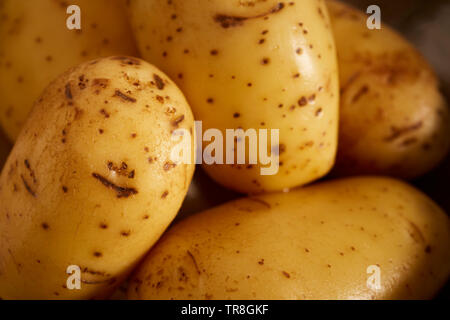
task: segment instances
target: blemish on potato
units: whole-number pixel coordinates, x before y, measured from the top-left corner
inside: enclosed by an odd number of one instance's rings
[[[110,118],[110,114],[104,109],[101,109],[100,112],[105,118]]]
[[[117,195],[117,198],[127,198],[133,195],[139,194],[138,193],[138,191],[134,188],[125,187],[121,187],[113,183],[104,177],[96,173],[93,173],[92,176],[96,179],[100,181],[104,186],[115,191]]]
[[[163,90],[165,86],[165,84],[163,80],[159,75],[155,74],[153,74],[153,78],[155,82],[157,87],[159,90]]]
[[[397,139],[402,136],[408,133],[415,131],[419,129],[423,126],[423,122],[419,120],[419,122],[412,124],[412,125],[400,128],[395,127],[391,127],[391,135],[387,136],[384,140],[387,142],[390,142]]]
[[[21,178],[24,185],[28,193],[34,197],[35,198],[37,197],[35,191],[34,192],[28,183],[25,179],[23,175],[21,175]]]
[[[177,165],[175,163],[171,162],[166,162],[163,166],[164,171],[168,171],[176,167]]]
[[[189,257],[190,257],[193,262],[194,266],[196,270],[199,275],[201,274],[201,272],[199,268],[196,260],[193,254],[188,250],[187,249],[187,253]]]
[[[71,100],[72,99],[73,99],[71,88],[71,84],[69,83],[67,83],[65,87],[65,94],[66,98]]]
[[[118,97],[124,100],[125,101],[133,103],[137,102],[136,101],[136,99],[129,96],[123,93],[119,90],[117,89],[115,92],[114,96],[117,97]]]
[[[225,29],[232,27],[235,27],[243,25],[243,23],[247,20],[251,19],[264,18],[268,18],[268,15],[274,14],[279,12],[285,7],[284,3],[281,2],[277,4],[267,12],[258,15],[247,17],[237,16],[233,16],[221,14],[216,14],[213,18],[216,23],[220,24],[221,27]]]
[[[178,117],[173,120],[172,119],[171,125],[174,127],[178,128],[180,123],[182,123],[184,121],[185,117],[186,116],[182,115]]]

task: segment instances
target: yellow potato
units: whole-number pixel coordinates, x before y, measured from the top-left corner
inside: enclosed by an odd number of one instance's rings
[[[67,72],[50,85],[36,104],[21,133],[0,177],[0,297],[4,299],[54,299],[103,297],[122,281],[173,220],[182,203],[194,171],[194,164],[175,164],[171,155],[175,143],[171,138],[174,128],[189,130],[194,126],[192,113],[183,95],[174,83],[158,69],[139,59],[117,56],[85,63]],[[69,276],[65,271],[72,265],[79,267],[81,272],[81,290],[69,290],[65,288]]]
[[[450,120],[448,107],[439,91],[439,82],[428,64],[412,45],[390,28],[384,25],[381,30],[369,30],[366,25],[367,15],[336,1],[327,1],[337,48],[341,91],[339,146],[335,173],[339,175],[370,174],[378,174],[395,176],[403,178],[413,178],[424,174],[440,162],[447,152],[450,141]]]
[[[47,85],[58,76],[69,68],[91,59],[113,55],[136,55],[135,45],[131,35],[131,30],[123,11],[125,0],[76,0],[68,2],[57,0],[37,0],[29,1],[1,0],[0,5],[0,94],[2,98],[0,102],[0,123],[4,128],[11,141],[16,139],[34,103]],[[66,25],[66,20],[72,15],[65,13],[69,5],[79,5],[81,12],[81,30],[69,30]]]
[[[265,195],[243,199],[214,208],[186,219],[167,232],[153,248],[132,279],[128,294],[130,299],[408,299],[431,298],[450,276],[450,226],[448,217],[436,204],[419,191],[402,182],[386,178],[361,177],[328,182],[286,193]]]
[[[207,129],[216,128],[226,139],[226,129],[260,130],[267,129],[269,139],[273,129],[279,129],[279,143],[267,143],[274,156],[278,153],[271,148],[279,148],[279,169],[276,174],[262,175],[260,170],[267,167],[259,155],[257,163],[252,165],[248,156],[249,150],[246,138],[236,141],[237,149],[245,143],[247,158],[245,164],[205,164],[204,168],[210,176],[220,184],[240,192],[251,193],[279,190],[305,184],[319,178],[327,173],[334,163],[337,138],[338,110],[338,84],[336,54],[326,8],[323,1],[310,0],[282,2],[273,0],[263,1],[221,0],[203,1],[197,0],[179,1],[131,0],[129,9],[133,28],[142,56],[158,66],[176,81],[188,98],[197,120],[201,120],[205,134]],[[260,140],[251,144],[265,151]],[[224,157],[217,156],[225,162],[226,151],[220,147]],[[203,150],[210,146],[210,142],[203,142]]]

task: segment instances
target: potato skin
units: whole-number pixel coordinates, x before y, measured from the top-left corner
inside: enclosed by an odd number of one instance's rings
[[[146,62],[135,58],[116,56],[85,63],[67,72],[50,85],[36,104],[6,164],[0,179],[0,297],[4,299],[84,299],[104,297],[123,280],[169,225],[180,208],[193,174],[194,165],[172,163],[169,157],[175,143],[170,139],[174,128],[190,130],[194,126],[192,113],[182,93],[172,81],[160,71]],[[82,290],[68,290],[64,288],[68,277],[66,270],[69,265],[78,265],[82,271]]]
[[[410,179],[422,175],[437,165],[447,153],[450,141],[450,120],[448,107],[439,91],[439,83],[432,69],[414,47],[392,29],[384,25],[381,30],[369,30],[366,26],[367,15],[342,3],[328,0],[328,5],[337,48],[341,91],[339,143],[335,175],[378,174]]]
[[[136,56],[137,52],[129,24],[124,14],[125,0],[76,0],[68,2],[59,0],[37,0],[29,1],[1,0],[0,5],[0,15],[2,19],[0,25],[0,95],[2,99],[0,103],[0,122],[11,141],[15,141],[34,103],[49,83],[66,70],[88,60],[114,55],[123,55]],[[70,15],[65,12],[69,5],[79,5],[81,12],[82,27],[81,31],[67,29],[66,20]]]
[[[431,298],[450,276],[450,228],[449,219],[441,209],[421,192],[402,182],[387,178],[360,177],[327,182],[287,193],[263,195],[232,202],[189,217],[168,231],[153,248],[132,279],[128,294],[130,299],[410,299]],[[365,272],[370,265],[379,265],[381,273],[381,290],[373,291],[366,286],[369,275]]]
[[[212,127],[219,129],[225,138],[226,129],[279,129],[280,166],[278,174],[261,176],[261,161],[256,165],[220,164],[203,166],[207,173],[217,182],[236,191],[250,193],[280,190],[308,183],[326,174],[334,164],[337,138],[338,108],[338,84],[336,54],[326,8],[323,1],[310,0],[283,2],[272,0],[262,2],[231,0],[187,1],[131,0],[130,5],[130,18],[141,55],[146,59],[153,62],[174,79],[186,95],[197,119],[203,121],[203,132]],[[209,142],[204,142],[203,147],[209,146]]]

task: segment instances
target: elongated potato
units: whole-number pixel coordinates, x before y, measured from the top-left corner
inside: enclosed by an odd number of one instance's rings
[[[5,166],[0,179],[0,297],[4,299],[37,299],[94,298],[106,295],[127,276],[136,263],[161,235],[179,210],[193,174],[194,164],[175,164],[171,155],[175,143],[171,138],[174,128],[190,130],[194,126],[192,113],[184,97],[174,83],[158,69],[139,59],[117,56],[85,63],[64,74],[49,86],[35,106]],[[69,275],[65,273],[69,266],[79,266],[81,274],[81,290],[69,290],[66,285]],[[76,278],[70,278],[71,283],[76,285]]]
[[[263,1],[221,0],[203,1],[199,0],[183,1],[130,0],[130,8],[132,25],[142,56],[154,63],[175,80],[186,95],[197,119],[202,121],[205,141],[211,139],[205,132],[209,129],[217,129],[223,138],[223,144],[229,143],[234,149],[224,147],[210,153],[217,161],[213,164],[207,164],[209,153],[203,157],[204,168],[210,176],[220,184],[240,192],[251,193],[279,190],[305,184],[319,178],[328,172],[334,162],[337,138],[338,81],[335,48],[324,1],[308,0],[286,2],[274,0]],[[279,140],[268,141],[268,149],[279,161],[279,167],[263,176],[261,169],[271,166],[264,164],[260,155],[255,155],[256,164],[249,161],[249,144],[265,152],[264,138],[250,141],[242,137],[227,139],[226,129],[257,130],[257,134],[266,128],[269,140],[273,129],[279,129]],[[227,153],[235,156],[242,145],[246,153],[245,164],[231,163],[226,158]],[[203,151],[211,151],[212,142],[204,141]],[[226,165],[217,163],[222,160]]]
[[[362,177],[328,182],[282,194],[264,195],[235,201],[190,217],[180,223],[167,232],[153,249],[133,278],[128,293],[130,299],[408,299],[431,298],[450,276],[450,226],[448,217],[441,209],[422,193],[402,182],[385,178]]]
[[[58,76],[69,68],[91,59],[113,55],[136,55],[135,45],[131,35],[131,30],[124,14],[124,6],[125,0],[76,0],[68,2],[60,0],[37,0],[29,1],[1,0],[0,5],[0,88],[0,121],[11,141],[16,139],[34,103],[47,85]],[[65,12],[69,5],[78,5],[81,10],[81,30],[69,30],[66,25],[66,19],[71,16]]]
[[[361,12],[336,1],[327,1],[337,48],[341,88],[339,147],[335,174],[340,175],[369,174],[378,174],[395,176],[403,178],[413,178],[424,174],[440,162],[447,152],[450,141],[450,123],[449,110],[439,90],[439,83],[433,71],[424,59],[404,38],[388,27],[383,25],[381,30],[369,30],[366,25],[367,16]]]

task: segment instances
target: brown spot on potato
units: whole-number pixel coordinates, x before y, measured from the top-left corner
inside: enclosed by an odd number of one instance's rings
[[[23,175],[21,175],[21,178],[24,185],[28,193],[31,195],[35,198],[38,196],[36,194],[25,179]]]
[[[395,127],[391,127],[391,134],[383,139],[387,142],[391,142],[406,134],[413,132],[419,129],[423,126],[423,122],[419,120],[419,122],[412,124],[412,125],[400,128]]]
[[[165,86],[163,79],[158,75],[157,74],[153,74],[153,78],[155,82],[156,86],[159,90],[163,90]]]
[[[115,92],[114,96],[117,97],[118,97],[124,100],[125,101],[133,103],[137,102],[136,101],[136,99],[129,96],[123,93],[119,90],[117,89]]]
[[[112,57],[111,60],[121,61],[123,64],[132,65],[141,65],[141,61],[138,59],[130,57],[124,56],[115,56],[117,57]]]
[[[285,7],[284,3],[281,2],[277,4],[267,12],[258,15],[246,17],[238,16],[233,16],[222,14],[216,14],[213,18],[216,23],[220,24],[221,27],[227,29],[227,28],[240,26],[247,20],[261,18],[265,18],[269,15],[274,14],[279,12]]]
[[[70,100],[74,98],[73,97],[71,89],[71,84],[69,83],[67,83],[65,87],[65,94],[66,98]]]
[[[188,250],[187,249],[187,254],[191,259],[193,262],[194,266],[196,270],[199,275],[201,274],[201,272],[198,265],[196,260],[193,254]]]
[[[369,87],[367,85],[363,85],[353,97],[352,99],[352,103],[356,103],[361,97],[369,92]]]
[[[298,101],[298,105],[301,107],[306,106],[308,102],[305,96],[301,97]]]
[[[121,187],[113,183],[104,177],[96,173],[93,173],[92,176],[96,179],[100,181],[104,186],[115,191],[117,195],[117,198],[127,198],[133,195],[139,194],[138,193],[138,191],[134,188],[125,187]]]
[[[166,162],[163,166],[164,171],[168,171],[176,167],[176,164],[172,162]]]
[[[100,112],[105,118],[110,118],[110,114],[104,109],[101,109]]]
[[[108,86],[110,82],[110,80],[105,78],[95,78],[92,82],[92,86],[95,87],[99,87],[103,89],[106,89]]]
[[[262,66],[263,65],[266,65],[270,63],[270,59],[268,57],[264,57],[261,61]]]
[[[291,277],[289,273],[285,271],[282,271],[282,273],[285,277],[289,279]]]
[[[156,97],[155,97],[158,102],[162,104],[164,104],[164,97],[160,96],[161,95],[156,95]]]
[[[172,126],[177,128],[181,122],[182,123],[184,121],[185,117],[186,116],[182,115],[178,117],[173,120],[172,120],[171,124]]]

